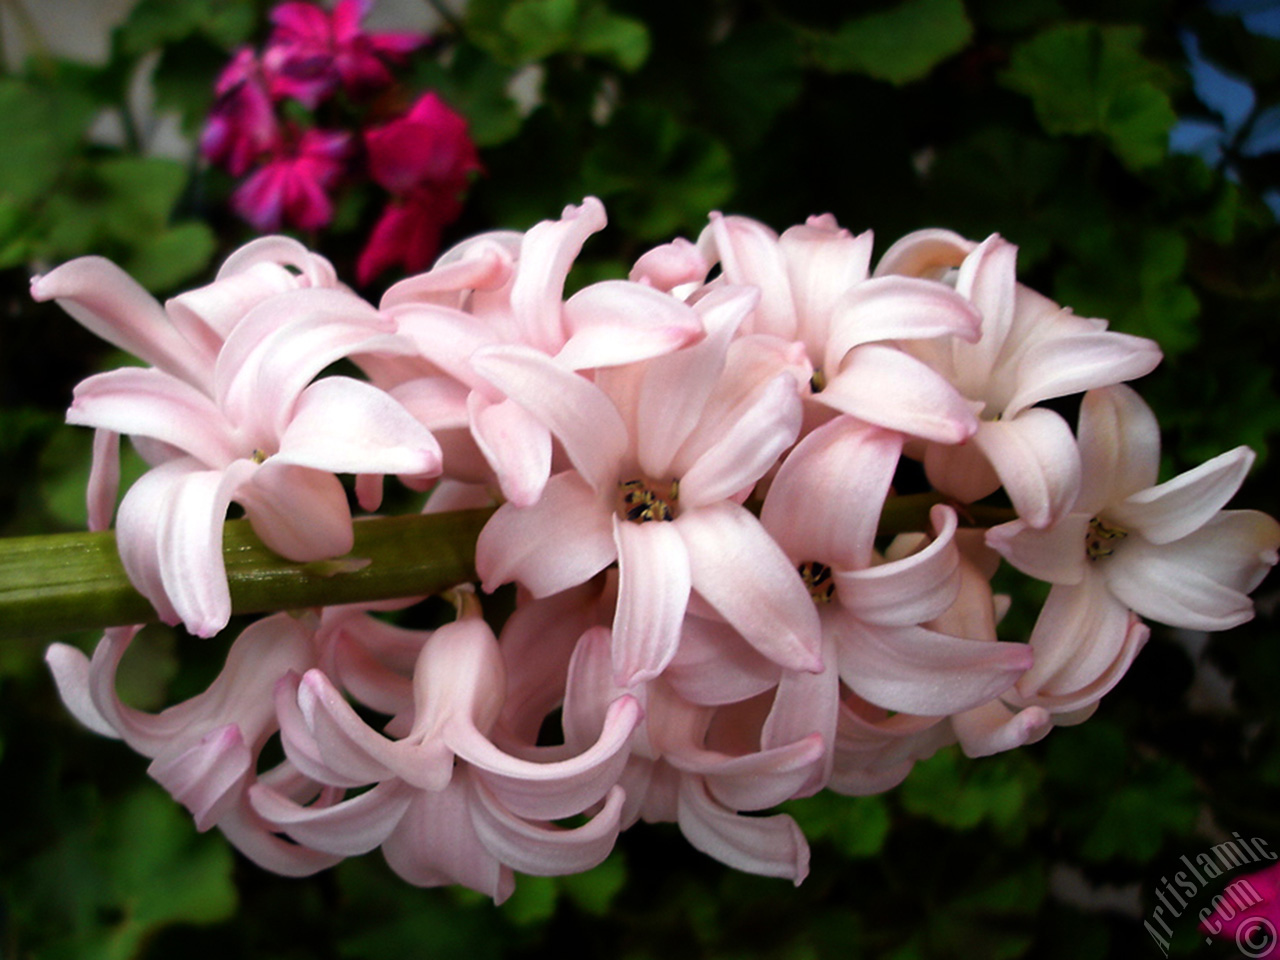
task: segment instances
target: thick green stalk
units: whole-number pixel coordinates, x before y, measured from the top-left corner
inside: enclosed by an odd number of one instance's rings
[[[474,578],[475,542],[492,509],[363,519],[354,522],[355,548],[344,559],[302,564],[283,559],[264,546],[244,519],[225,523],[223,549],[234,614],[241,614],[429,595]],[[158,620],[152,605],[131,587],[119,558],[113,531],[90,533],[67,533],[0,540],[0,640],[45,636]],[[929,508],[943,500],[937,493],[890,497],[881,514],[880,534],[928,529]],[[971,505],[962,514],[962,524],[987,526],[1013,519],[1012,510]]]
[[[251,613],[432,594],[474,577],[475,540],[492,510],[477,510],[452,513],[363,519],[355,522],[355,546],[346,558],[303,565],[283,559],[266,548],[243,519],[225,524],[223,549],[234,613]],[[35,536],[0,540],[0,640],[42,636],[158,620],[150,604],[131,587],[118,556],[113,531]]]

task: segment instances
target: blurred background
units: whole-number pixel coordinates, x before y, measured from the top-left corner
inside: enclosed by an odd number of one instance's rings
[[[621,276],[640,251],[679,235],[695,238],[713,209],[750,215],[780,229],[827,211],[852,230],[874,229],[879,253],[908,230],[941,225],[978,239],[997,231],[1018,245],[1022,282],[1116,328],[1159,340],[1167,360],[1138,386],[1165,428],[1164,478],[1242,443],[1259,451],[1259,463],[1234,505],[1280,513],[1280,404],[1274,360],[1280,336],[1280,7],[1274,0],[1022,0],[786,0],[377,0],[365,29],[430,32],[431,40],[397,63],[391,97],[293,111],[286,122],[369,129],[431,90],[466,120],[481,165],[431,226],[444,246],[482,229],[527,227],[592,193],[604,199],[612,222],[588,244],[575,281]],[[945,749],[888,795],[854,799],[826,794],[787,806],[813,843],[812,872],[802,886],[737,874],[691,849],[672,825],[633,827],[606,864],[579,878],[523,878],[502,908],[468,891],[413,889],[371,855],[302,881],[268,875],[205,834],[145,776],[146,760],[79,727],[62,708],[41,658],[47,639],[0,644],[0,958],[464,958],[549,956],[855,958],[1238,956],[1233,944],[1206,944],[1193,916],[1217,890],[1202,890],[1162,945],[1144,928],[1172,871],[1236,832],[1280,848],[1280,655],[1275,578],[1261,587],[1254,622],[1211,639],[1154,626],[1150,644],[1092,720],[1016,752],[973,762]],[[54,307],[29,302],[29,276],[79,254],[109,255],[159,297],[205,282],[225,254],[258,232],[232,200],[247,178],[200,144],[209,116],[229,103],[214,87],[238,49],[259,49],[270,33],[270,4],[229,0],[0,0],[0,532],[8,536],[83,528],[89,433],[62,425],[74,383],[121,360]],[[350,165],[327,181],[333,204],[325,223],[299,229],[286,208],[278,225],[331,258],[349,283],[388,198],[376,179]],[[129,702],[153,709],[198,689],[218,668],[223,645],[156,630],[122,682]],[[411,265],[386,265],[359,290],[373,301]],[[1035,606],[1015,603],[1006,638],[1026,637]]]

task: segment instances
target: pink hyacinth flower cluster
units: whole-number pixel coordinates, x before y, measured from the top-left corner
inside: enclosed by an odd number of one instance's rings
[[[1123,675],[1149,634],[1143,618],[1192,630],[1225,630],[1253,615],[1248,595],[1278,558],[1280,523],[1258,512],[1225,510],[1253,460],[1243,447],[1160,483],[1158,428],[1130,383],[1160,362],[1157,345],[1076,315],[1017,283],[1014,245],[927,229],[896,242],[872,269],[872,240],[818,216],[779,235],[752,219],[714,214],[697,241],[679,240],[644,253],[625,280],[596,281],[566,296],[566,279],[586,240],[606,225],[603,205],[593,199],[529,230],[477,235],[369,305],[338,283],[323,258],[276,237],[236,252],[212,284],[159,305],[105,260],[76,260],[35,281],[32,290],[150,365],[93,376],[79,387],[68,419],[98,429],[90,503],[95,527],[111,523],[118,437],[127,434],[152,468],[126,493],[114,521],[127,572],[164,618],[210,635],[230,614],[217,536],[233,499],[272,548],[296,559],[338,557],[349,548],[352,518],[336,474],[354,474],[358,504],[376,510],[386,474],[429,493],[425,511],[496,505],[477,542],[477,575],[484,592],[515,584],[515,610],[495,635],[471,586],[453,592],[458,619],[431,631],[392,625],[384,611],[413,601],[272,615],[244,629],[208,691],[153,715],[127,707],[116,694],[115,673],[138,628],[110,629],[91,658],[59,644],[47,656],[66,704],[89,727],[150,757],[149,773],[196,817],[266,868],[298,876],[375,848],[414,885],[464,884],[502,901],[518,872],[551,876],[590,869],[635,822],[674,822],[695,848],[737,869],[800,881],[808,871],[808,845],[779,803],[826,789],[857,796],[892,789],[919,760],[954,742],[974,757],[1012,749],[1086,717]],[[993,592],[992,577],[1004,565],[1052,585],[1029,642],[998,636],[1010,599]],[[1083,395],[1074,427],[1045,401]],[[262,748],[278,735],[285,759],[264,770]],[[342,357],[365,379],[318,374]]]
[[[430,40],[425,34],[364,32],[360,25],[373,0],[340,0],[330,11],[314,3],[293,0],[279,4],[270,15],[274,28],[263,50],[239,49],[216,83],[216,101],[201,139],[202,154],[241,181],[230,201],[236,214],[261,232],[289,227],[315,232],[333,221],[335,193],[340,187],[371,183],[389,195],[360,257],[356,277],[362,285],[394,266],[416,273],[427,268],[438,252],[442,230],[459,217],[469,184],[481,167],[465,121],[433,92],[422,94],[407,111],[399,106],[409,97],[392,70]]]

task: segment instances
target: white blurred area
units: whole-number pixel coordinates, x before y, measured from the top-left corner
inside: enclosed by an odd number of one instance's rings
[[[27,55],[33,52],[45,51],[52,55],[93,64],[105,63],[108,53],[108,39],[111,28],[122,22],[137,0],[0,0],[0,26],[5,66],[11,70],[19,69]]]

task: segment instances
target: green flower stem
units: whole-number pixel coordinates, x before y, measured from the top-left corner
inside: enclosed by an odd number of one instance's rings
[[[305,564],[284,560],[264,546],[244,519],[225,524],[223,548],[234,614],[252,613],[434,594],[473,577],[476,538],[493,510],[484,509],[442,514],[363,519],[355,522],[355,546],[346,558]],[[119,558],[113,531],[35,536],[0,540],[0,640],[36,637],[159,620],[151,604],[131,587]]]
[[[485,509],[441,514],[362,519],[354,522],[355,546],[345,558],[301,564],[285,560],[265,547],[244,519],[225,523],[223,549],[234,614],[241,614],[429,595],[474,578],[475,539],[493,511]],[[49,636],[75,631],[154,621],[159,618],[149,602],[131,587],[119,558],[113,531],[35,536],[0,540],[0,640]],[[892,497],[885,505],[879,528],[882,535],[927,529],[930,507],[945,500],[935,493]],[[1008,509],[972,505],[962,509],[962,524],[985,527],[1014,518]]]

